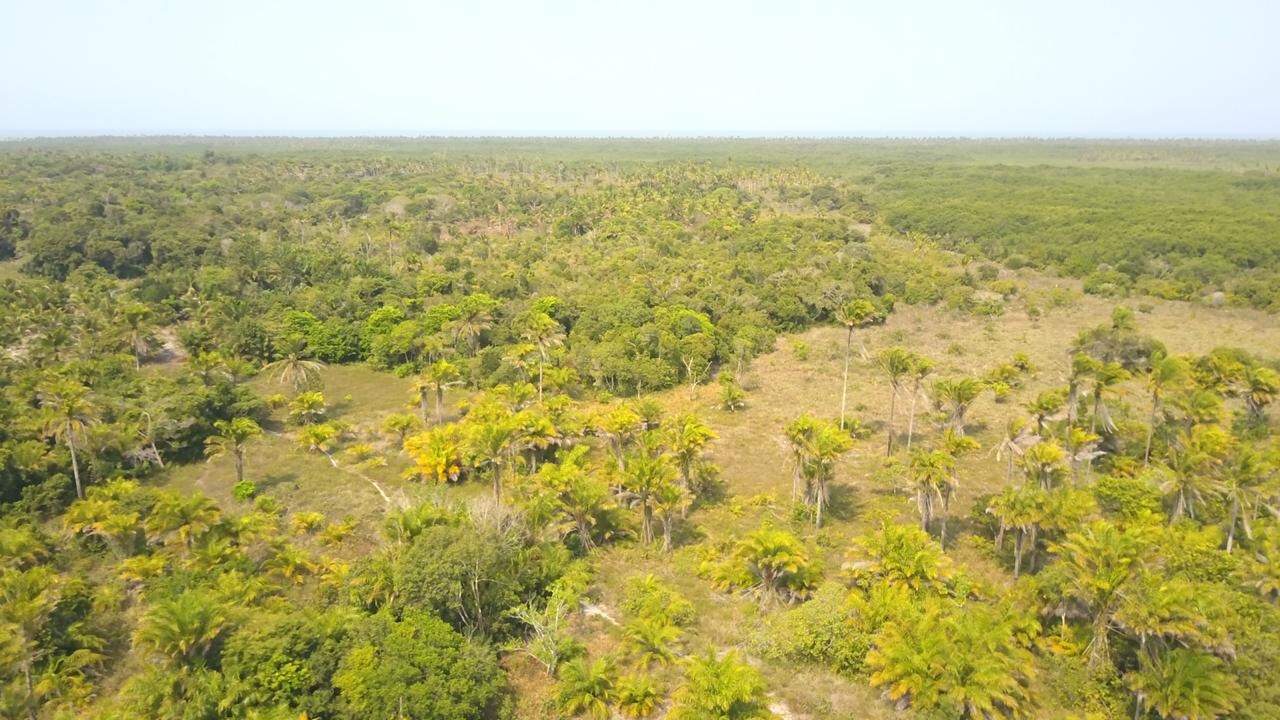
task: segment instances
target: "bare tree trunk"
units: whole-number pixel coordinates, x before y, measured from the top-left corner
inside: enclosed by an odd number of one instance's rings
[[[79,500],[84,498],[83,488],[75,446],[70,430],[68,431],[67,438],[67,444],[70,454],[72,464],[74,481],[77,497]]]
[[[891,387],[891,399],[889,412],[886,451],[886,457],[890,456],[892,452],[893,441],[894,437],[894,424],[896,408],[897,387],[896,384]]]
[[[919,382],[917,379],[913,384],[912,396],[910,405],[908,429],[907,433],[906,448],[909,453],[912,445],[916,411],[916,404],[919,393]]]
[[[844,358],[843,379],[841,400],[840,427],[843,431],[845,424],[847,405],[847,395],[850,357],[851,353],[851,344],[853,336],[853,327],[848,327]]]
[[[1149,421],[1149,425],[1145,443],[1144,458],[1144,467],[1148,466],[1150,458],[1154,432],[1156,421],[1158,414],[1160,405],[1159,396],[1153,393],[1152,408]]]

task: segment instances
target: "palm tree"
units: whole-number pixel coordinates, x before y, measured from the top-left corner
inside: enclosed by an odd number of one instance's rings
[[[755,581],[754,589],[763,603],[768,604],[776,600],[787,601],[807,593],[815,580],[813,567],[806,552],[798,539],[787,531],[764,527],[747,535],[738,545],[735,553],[747,572]]]
[[[216,504],[207,497],[201,494],[186,496],[175,493],[164,493],[154,507],[147,519],[147,530],[162,535],[174,535],[189,551],[196,539],[211,530],[221,520],[221,514]]]
[[[1037,397],[1026,405],[1026,410],[1031,414],[1035,421],[1035,434],[1044,438],[1046,424],[1057,416],[1063,409],[1066,403],[1066,392],[1059,388],[1042,391]]]
[[[684,681],[673,695],[673,706],[667,717],[671,720],[762,720],[771,716],[768,705],[764,680],[760,672],[743,660],[732,650],[720,656],[711,650],[686,659]]]
[[[493,326],[492,304],[486,296],[467,296],[459,306],[461,315],[449,323],[449,328],[453,333],[456,341],[464,342],[470,355],[475,355],[481,336]]]
[[[176,597],[155,602],[145,613],[135,634],[135,642],[149,647],[163,655],[176,667],[202,666],[207,659],[216,641],[231,626],[228,617],[217,600],[199,591],[189,590]]]
[[[1151,404],[1151,408],[1144,452],[1144,465],[1149,465],[1154,434],[1163,411],[1163,398],[1172,389],[1183,387],[1189,378],[1190,368],[1185,360],[1177,356],[1163,355],[1154,359],[1146,379]]]
[[[908,472],[915,490],[917,508],[920,515],[921,529],[928,532],[929,526],[935,518],[941,516],[942,522],[940,542],[945,547],[947,509],[957,485],[955,475],[955,458],[950,454],[941,450],[915,450],[910,458]]]
[[[1027,449],[1021,459],[1021,465],[1028,481],[1036,484],[1042,489],[1047,491],[1053,489],[1066,475],[1067,469],[1064,465],[1067,458],[1066,452],[1056,441],[1047,440],[1038,443]]]
[[[948,412],[947,427],[958,435],[963,435],[965,428],[965,416],[972,405],[985,389],[985,385],[978,379],[969,377],[937,380],[933,386],[935,402],[939,409]]]
[[[23,676],[26,712],[29,720],[36,720],[39,708],[35,678],[35,665],[47,652],[40,640],[57,607],[62,594],[63,578],[47,566],[42,565],[24,570],[7,567],[0,571],[0,621],[6,629],[6,652],[11,657],[16,656],[16,662]]]
[[[801,486],[802,480],[806,480],[806,471],[812,451],[812,440],[819,427],[819,421],[805,414],[798,417],[788,424],[784,431],[788,441],[793,474],[792,501],[804,496],[806,503],[810,495],[808,487],[804,488],[803,495]]]
[[[1098,364],[1094,369],[1092,376],[1093,383],[1091,393],[1092,397],[1091,432],[1099,432],[1098,424],[1101,423],[1101,433],[1108,435],[1115,432],[1116,427],[1110,416],[1106,401],[1107,394],[1114,391],[1115,386],[1129,379],[1130,375],[1120,364],[1113,362]]]
[[[1033,484],[1025,484],[1016,488],[1007,488],[991,500],[986,511],[996,517],[999,522],[999,529],[996,540],[996,551],[1000,552],[1004,535],[1007,530],[1017,531],[1014,547],[1014,578],[1019,577],[1022,568],[1023,558],[1029,546],[1034,551],[1038,528],[1045,512],[1047,499],[1044,490]]]
[[[872,686],[885,688],[889,697],[901,706],[910,705],[924,715],[954,716],[966,720],[983,720],[1026,716],[1032,704],[1031,685],[1035,678],[1035,660],[1027,645],[1025,627],[1036,623],[1011,612],[1009,607],[967,605],[958,610],[947,608],[938,601],[929,601],[922,609],[906,612],[885,624],[875,638],[866,658]]]
[[[906,446],[907,451],[910,452],[912,445],[916,415],[916,406],[917,400],[921,393],[922,382],[933,372],[933,362],[927,358],[919,355],[912,355],[911,375],[912,383],[911,398]]]
[[[414,383],[413,390],[415,402],[419,408],[422,416],[423,422],[427,422],[427,398],[434,392],[436,423],[443,423],[443,405],[445,389],[460,382],[461,372],[457,366],[446,360],[441,359],[431,364],[424,370],[423,377]]]
[[[660,486],[653,497],[655,508],[663,527],[663,552],[670,552],[673,546],[673,529],[677,519],[684,516],[691,501],[689,494],[678,485],[671,481]]]
[[[671,453],[676,463],[681,483],[691,496],[696,496],[697,489],[693,481],[694,467],[709,443],[717,437],[708,425],[695,415],[685,414],[673,419],[668,431],[668,440]]]
[[[290,403],[289,412],[289,419],[301,425],[309,425],[317,422],[326,414],[326,403],[324,395],[317,390],[298,393]]]
[[[656,712],[662,700],[662,693],[652,678],[645,675],[630,675],[620,679],[616,685],[616,702],[619,710],[625,717],[637,719],[650,717]]]
[[[1139,655],[1139,668],[1124,677],[1135,698],[1135,718],[1141,717],[1144,707],[1167,720],[1210,720],[1228,715],[1238,707],[1243,700],[1240,689],[1233,675],[1225,670],[1221,660],[1211,655],[1184,648],[1177,648],[1155,658]]]
[[[1259,365],[1251,365],[1246,367],[1242,379],[1242,396],[1250,416],[1259,421],[1265,420],[1265,409],[1280,396],[1280,374],[1268,367]]]
[[[1270,509],[1273,515],[1280,516],[1280,510],[1267,504],[1272,490],[1268,485],[1270,470],[1261,456],[1248,447],[1236,452],[1225,466],[1220,492],[1227,505],[1227,536],[1226,551],[1231,554],[1234,544],[1237,528],[1242,529],[1246,537],[1252,539],[1252,519],[1256,516],[1258,508],[1263,507]]]
[[[45,412],[44,433],[67,447],[70,455],[77,498],[83,498],[84,494],[76,444],[82,443],[86,430],[99,419],[99,410],[90,397],[88,388],[75,380],[58,378],[44,383],[38,391],[40,405]]]
[[[512,465],[511,461],[516,451],[518,439],[516,424],[509,418],[499,418],[491,421],[483,421],[476,424],[468,434],[467,443],[474,455],[478,467],[488,467],[491,475],[495,500],[501,498],[504,470]]]
[[[265,365],[264,371],[275,374],[280,383],[291,387],[295,392],[318,383],[320,379],[320,373],[325,364],[316,360],[310,359],[305,356],[306,348],[305,342],[297,340],[288,343],[281,358]]]
[[[563,329],[557,321],[547,314],[542,312],[536,312],[529,315],[521,334],[524,339],[535,346],[539,356],[538,379],[538,397],[540,402],[543,397],[543,390],[544,368],[548,359],[548,354],[550,350],[563,344],[564,340],[564,334]]]
[[[1027,448],[1035,442],[1035,437],[1030,432],[1026,421],[1019,419],[1011,419],[1006,425],[1005,430],[999,442],[993,447],[992,452],[998,461],[1004,460],[1006,468],[1006,482],[1011,482],[1014,462],[1025,453]]]
[[[623,648],[634,657],[642,668],[653,664],[666,665],[672,662],[676,656],[675,647],[682,635],[681,630],[673,624],[665,621],[640,617],[630,620],[623,628]]]
[[[891,390],[891,397],[887,428],[886,457],[891,456],[894,436],[894,422],[897,398],[905,378],[912,374],[916,367],[916,363],[912,354],[908,351],[900,347],[891,347],[881,352],[877,359],[877,364],[888,378]]]
[[[237,484],[243,482],[245,449],[248,443],[262,434],[260,426],[251,418],[238,417],[228,421],[215,421],[214,425],[218,433],[205,439],[205,455],[210,460],[229,454],[234,460]]]
[[[667,455],[656,455],[645,453],[634,453],[626,464],[622,481],[623,488],[633,495],[641,511],[641,538],[643,543],[650,544],[653,540],[652,520],[656,496],[662,491],[665,486],[673,485],[676,477],[676,469]]]
[[[1075,352],[1072,356],[1066,396],[1066,420],[1064,432],[1068,432],[1074,426],[1078,416],[1081,385],[1101,366],[1101,362],[1081,352]]]
[[[1087,620],[1092,630],[1092,637],[1089,646],[1089,665],[1094,666],[1109,656],[1109,636],[1114,626],[1113,620],[1121,605],[1127,588],[1144,570],[1151,543],[1150,529],[1138,526],[1122,529],[1106,521],[1095,521],[1070,534],[1052,549],[1058,560],[1055,567],[1061,571],[1060,602],[1053,612],[1062,617],[1077,617]]]
[[[589,662],[583,657],[561,665],[559,682],[557,688],[557,699],[560,709],[570,716],[585,716],[599,720],[607,720],[610,714],[609,707],[615,696],[615,673],[612,663],[605,659]]]
[[[824,507],[828,504],[830,483],[834,480],[836,464],[841,456],[852,448],[853,442],[846,432],[828,423],[821,422],[811,439],[805,471],[806,476],[810,479],[815,509],[815,525],[821,527]]]
[[[1170,522],[1176,522],[1185,514],[1194,519],[1196,505],[1211,497],[1220,495],[1224,488],[1220,473],[1233,443],[1233,438],[1219,425],[1197,425],[1188,432],[1180,434],[1173,447],[1169,465],[1156,469],[1161,492],[1174,501]]]
[[[852,341],[855,329],[883,321],[883,315],[870,300],[860,298],[847,303],[837,308],[835,315],[837,321],[846,328],[846,337],[841,401],[840,428],[844,429],[846,416],[848,383]]]

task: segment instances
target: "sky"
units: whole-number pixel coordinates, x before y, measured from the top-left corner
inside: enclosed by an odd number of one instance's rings
[[[362,0],[0,0],[0,136],[121,134],[344,135],[1194,137],[1280,137],[1280,0],[1083,0],[791,1],[637,0],[633,2]]]

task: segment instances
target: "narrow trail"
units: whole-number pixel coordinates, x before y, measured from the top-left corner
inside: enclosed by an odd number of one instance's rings
[[[376,481],[364,474],[347,466],[341,465],[328,451],[322,451],[325,456],[333,467],[368,482],[377,491],[389,509],[395,504],[390,497]]]

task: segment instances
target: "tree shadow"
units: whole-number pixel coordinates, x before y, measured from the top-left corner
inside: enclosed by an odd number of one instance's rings
[[[283,473],[272,473],[263,476],[259,479],[253,481],[260,493],[261,492],[291,484],[296,484],[299,478],[298,474],[293,472],[287,472]]]
[[[855,486],[844,484],[832,484],[828,490],[828,502],[824,512],[828,518],[838,520],[849,520],[856,516],[864,504]]]

